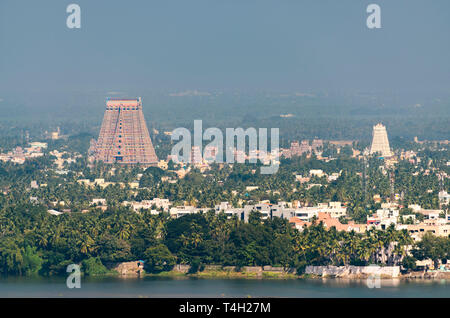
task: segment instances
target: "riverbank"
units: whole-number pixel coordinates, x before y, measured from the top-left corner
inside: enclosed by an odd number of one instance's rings
[[[402,278],[407,279],[439,279],[450,280],[450,272],[436,271],[430,271],[426,272],[413,272],[406,274],[402,275]]]
[[[312,278],[316,279],[325,278],[340,278],[353,280],[357,280],[370,278],[377,279],[450,279],[450,272],[442,271],[436,271],[401,273],[400,266],[379,266],[375,265],[363,266],[355,266],[351,265],[341,266],[305,266],[304,273],[299,275],[295,269],[276,266],[244,266],[200,265],[194,267],[184,264],[176,264],[171,270],[157,273],[151,273],[144,270],[144,261],[135,261],[112,264],[108,264],[109,269],[95,270],[97,268],[92,268],[82,275],[99,277],[116,276],[121,278],[144,277],[179,278],[231,279],[275,279],[282,280],[291,279]]]
[[[366,274],[336,275],[321,275],[309,273],[304,273],[300,275],[283,271],[246,271],[243,269],[239,271],[227,269],[205,269],[194,273],[184,272],[174,269],[174,270],[155,273],[151,273],[143,271],[138,275],[134,274],[123,275],[117,271],[113,270],[103,273],[86,275],[85,273],[81,273],[82,277],[89,279],[123,279],[128,280],[152,278],[159,279],[185,279],[228,280],[294,280],[311,279],[315,281],[338,280],[354,281],[355,282],[364,280],[370,277],[375,277]],[[392,277],[387,275],[380,275],[379,278],[387,281],[391,280],[400,281],[425,281],[442,280],[450,282],[450,272],[437,271],[422,272],[412,272],[404,274],[400,274],[396,277]],[[47,276],[34,275],[30,276],[6,276],[3,278],[30,278],[41,279],[66,278],[66,276]]]
[[[204,271],[193,273],[184,273],[177,271],[173,271],[157,273],[145,273],[144,276],[151,277],[184,278],[194,278],[217,279],[295,279],[302,278],[302,275],[299,275],[281,272],[260,272],[262,273],[253,272],[221,270],[204,270]]]
[[[353,280],[359,280],[371,277],[371,275],[365,273],[342,275],[319,275],[310,273],[306,273],[299,275],[292,273],[281,271],[262,271],[258,272],[252,271],[238,271],[218,269],[207,269],[194,273],[182,272],[175,270],[157,273],[144,273],[143,277],[179,278],[229,279],[247,279],[280,280],[303,279],[307,278],[319,280],[331,278]],[[394,277],[390,275],[381,274],[379,277],[382,279],[415,280],[442,280],[440,279],[450,280],[450,272],[411,272],[413,273],[401,274]]]

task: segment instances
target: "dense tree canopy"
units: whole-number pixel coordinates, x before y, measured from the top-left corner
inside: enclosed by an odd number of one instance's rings
[[[2,274],[23,275],[41,274],[45,275],[62,274],[69,263],[81,263],[87,274],[103,273],[108,266],[118,262],[142,259],[146,261],[146,269],[155,272],[169,270],[175,263],[186,264],[213,264],[243,266],[261,266],[268,265],[302,269],[305,265],[384,264],[400,264],[406,253],[406,247],[413,243],[406,231],[395,231],[392,227],[385,231],[371,230],[364,234],[349,232],[338,232],[333,228],[327,230],[321,223],[313,225],[300,232],[288,224],[286,220],[278,218],[262,220],[259,212],[252,212],[248,223],[213,212],[189,215],[173,220],[167,214],[153,215],[147,212],[135,213],[125,209],[85,214],[75,213],[56,216],[48,214],[42,206],[22,205],[15,208],[6,209],[0,213],[0,270]],[[423,257],[442,258],[442,254],[428,256],[429,245],[425,243],[417,247]]]

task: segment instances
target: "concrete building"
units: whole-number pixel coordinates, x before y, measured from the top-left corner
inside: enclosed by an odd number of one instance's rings
[[[349,232],[354,231],[357,233],[364,233],[367,229],[367,224],[358,224],[352,221],[348,222],[348,224],[343,224],[337,219],[331,217],[330,214],[322,212],[318,212],[317,217],[317,224],[322,222],[325,228],[329,230],[330,228],[335,227],[337,231],[345,231]],[[292,217],[289,221],[294,227],[301,231],[306,227],[311,225],[312,223],[301,219],[297,217]]]
[[[397,225],[396,230],[406,229],[413,239],[417,241],[421,239],[425,233],[430,232],[435,236],[446,237],[450,237],[450,224],[442,225],[435,225],[423,223],[407,225]]]
[[[450,203],[450,194],[445,191],[440,191],[438,195],[439,199],[439,202],[444,205],[449,205]]]
[[[205,208],[198,208],[191,206],[175,206],[177,207],[172,207],[169,212],[172,218],[178,218],[186,215],[193,214],[201,212],[206,212],[211,209]]]
[[[318,169],[312,169],[309,171],[309,175],[312,176],[316,176],[320,178],[324,176],[326,176],[326,174],[322,171],[324,170]]]
[[[121,204],[125,206],[130,206],[134,211],[138,212],[142,209],[145,210],[149,210],[155,207],[158,209],[162,209],[163,211],[168,212],[171,205],[170,201],[167,199],[155,198],[151,200],[143,200],[139,202],[134,201],[132,202],[125,201]]]
[[[228,218],[232,218],[236,217],[240,220],[244,220],[244,208],[233,208],[232,205],[227,202],[221,202],[220,204],[215,206],[215,212],[217,213],[224,212],[227,217]]]
[[[338,219],[338,218],[343,217],[347,215],[347,208],[343,206],[341,202],[330,202],[328,203],[320,203],[318,204],[319,212],[321,212],[326,213],[330,215],[330,217]]]

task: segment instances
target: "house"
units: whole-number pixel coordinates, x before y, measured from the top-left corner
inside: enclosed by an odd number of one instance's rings
[[[122,205],[127,206],[131,206],[132,209],[137,212],[141,210],[142,209],[147,210],[151,209],[155,207],[162,210],[167,212],[168,211],[171,204],[169,200],[167,199],[155,198],[151,200],[143,200],[139,202],[134,201],[130,202],[128,201],[124,201],[123,200]]]
[[[312,169],[309,171],[309,175],[312,176],[322,177],[326,175],[323,171],[324,170],[318,169]]]
[[[331,217],[330,214],[322,212],[318,212],[316,223],[323,223],[324,227],[328,229],[335,227],[337,231],[344,231],[349,232],[354,231],[357,233],[362,233],[366,231],[368,225],[362,224],[358,224],[352,221],[348,222],[348,224],[343,224],[337,219]],[[289,223],[293,224],[297,229],[302,230],[306,226],[310,226],[312,222],[307,222],[296,217],[289,219]]]
[[[302,232],[304,228],[310,226],[311,224],[311,222],[304,221],[297,217],[291,217],[293,218],[289,219],[289,223],[294,227],[301,232]]]
[[[301,183],[301,184],[304,183],[305,183],[310,181],[310,177],[304,177],[301,175],[297,175],[295,176],[296,180],[297,181]]]
[[[442,210],[426,209],[422,209],[420,205],[410,205],[407,207],[411,209],[416,213],[420,213],[424,215],[425,219],[438,219],[443,212],[444,214],[444,211]]]
[[[292,216],[304,221],[312,221],[310,220],[314,217],[317,217],[319,212],[320,212],[320,208],[316,207],[303,207],[294,209],[294,215]]]
[[[339,218],[345,216],[346,216],[347,208],[343,206],[342,206],[341,202],[329,202],[328,204],[324,203],[319,203],[318,208],[319,206],[320,212],[328,213],[332,218]]]
[[[220,204],[215,206],[215,212],[217,213],[224,212],[228,219],[229,218],[236,217],[240,220],[244,220],[245,219],[244,208],[233,208],[231,204],[228,203],[230,202],[221,202]],[[248,220],[248,216],[247,214],[247,218]]]
[[[179,206],[175,207],[171,207],[169,212],[172,218],[178,218],[186,215],[191,214],[197,213],[203,210],[207,211],[206,210],[208,209],[199,209],[192,206]]]
[[[421,239],[425,233],[430,232],[435,236],[446,237],[450,237],[450,224],[441,225],[435,224],[427,224],[422,222],[422,223],[410,225],[399,225],[395,228],[398,230],[405,229],[410,233],[411,237],[417,241]]]
[[[383,209],[379,209],[376,211],[376,215],[382,220],[384,219],[397,218],[399,215],[399,210],[390,208],[381,208]]]
[[[439,219],[441,213],[443,213],[443,210],[424,210],[426,209],[422,210],[419,213],[423,214],[425,217],[425,219],[435,220]]]
[[[266,219],[271,217],[271,205],[267,203],[258,203],[260,204],[252,205],[245,205],[244,208],[244,221],[247,222],[249,216],[252,211],[256,211],[261,213],[262,215],[262,219]]]
[[[384,208],[376,210],[376,214],[375,214],[370,217],[367,217],[367,225],[370,226],[375,227],[375,228],[384,230],[390,226],[392,224],[396,225],[399,218],[399,210],[395,209],[390,205],[384,205]]]
[[[441,191],[440,193],[439,191],[438,198],[439,196],[439,201],[441,204],[448,205],[450,204],[450,194],[445,191]]]
[[[328,182],[336,181],[339,178],[340,174],[338,173],[332,173],[331,175],[327,177]]]
[[[91,200],[91,205],[106,205],[106,199],[102,198],[95,198]]]

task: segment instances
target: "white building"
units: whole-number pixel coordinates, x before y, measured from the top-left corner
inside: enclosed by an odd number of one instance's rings
[[[448,205],[450,204],[450,194],[445,191],[440,191],[438,197],[439,195],[439,200],[441,204]]]
[[[413,205],[408,205],[408,208],[412,209],[414,213],[420,213],[424,215],[425,217],[425,219],[430,219],[435,220],[439,218],[441,216],[439,215],[445,212],[442,210],[424,209],[419,205],[415,204]]]
[[[336,201],[336,202],[323,203],[319,203],[318,207],[320,208],[319,212],[323,212],[328,214],[333,218],[339,218],[347,215],[347,208],[343,206],[342,206],[341,202]]]
[[[309,175],[312,176],[322,177],[326,175],[323,171],[324,170],[318,169],[312,169],[309,171]]]
[[[47,211],[49,214],[54,215],[60,215],[64,213],[65,212],[61,212],[51,209]]]
[[[166,212],[169,211],[170,206],[171,204],[169,200],[167,199],[155,198],[151,200],[143,200],[139,202],[135,202],[137,201],[132,202],[124,201],[122,204],[126,206],[131,206],[132,209],[137,212],[141,210],[141,209],[146,210],[150,210],[155,207],[158,209],[161,209]]]
[[[381,220],[386,219],[393,218],[397,218],[399,215],[399,210],[390,208],[381,208],[383,209],[378,209],[376,212],[377,215]]]
[[[201,211],[205,211],[205,212],[209,209],[205,208],[201,209],[202,208],[196,208],[192,206],[176,206],[178,207],[174,207],[170,208],[170,213],[171,217],[176,218],[191,214],[198,213]]]
[[[106,199],[102,198],[95,198],[91,200],[91,205],[106,205]]]

